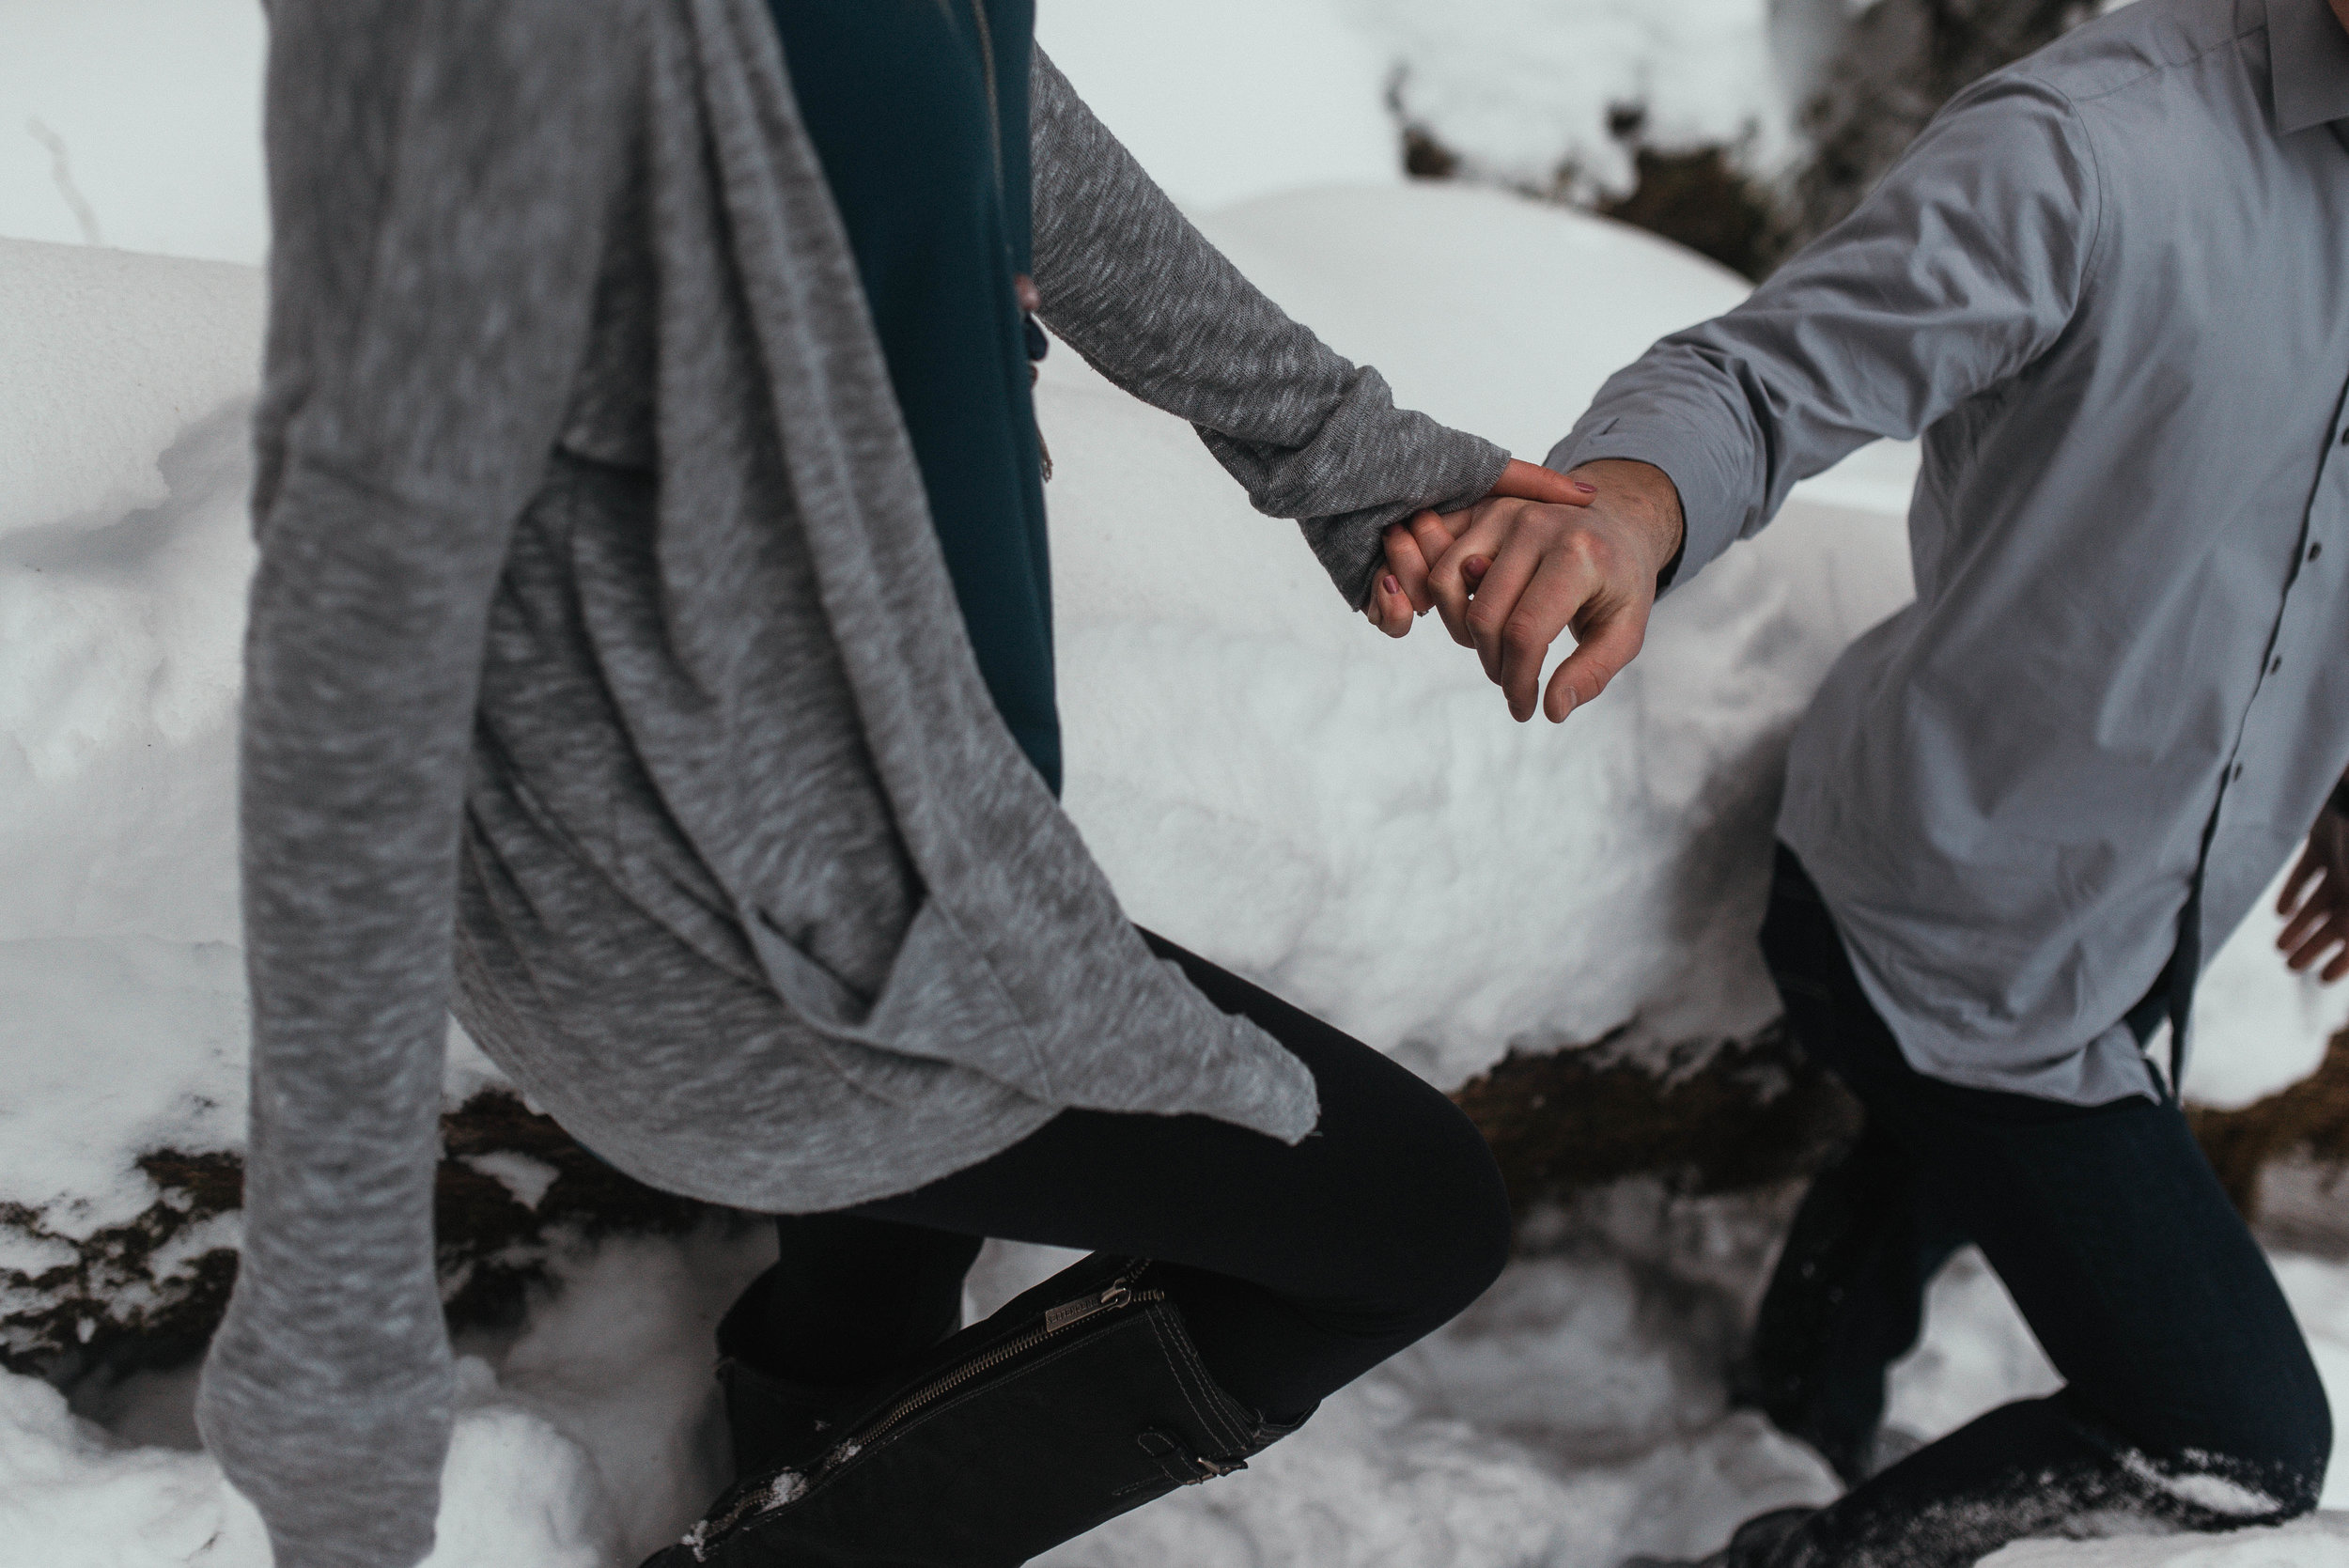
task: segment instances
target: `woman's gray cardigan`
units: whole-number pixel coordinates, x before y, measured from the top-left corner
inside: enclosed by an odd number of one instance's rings
[[[609,1160],[662,1188],[750,1208],[823,1209],[901,1190],[1002,1149],[1065,1107],[1211,1115],[1295,1141],[1317,1114],[1311,1076],[1255,1027],[1219,1013],[1144,951],[1075,831],[1007,734],[975,669],[837,216],[796,115],[764,0],[272,0],[267,135],[276,243],[254,513],[261,556],[252,591],[241,776],[254,1085],[242,1274],[206,1373],[199,1413],[210,1447],[268,1521],[281,1568],[406,1568],[428,1550],[453,1391],[430,1232],[443,1038],[451,1001],[523,1088]],[[1264,511],[1296,518],[1351,604],[1365,598],[1381,525],[1423,505],[1466,504],[1497,478],[1504,454],[1412,413],[1254,291],[1179,215],[1040,57],[1034,90],[1035,269],[1048,324],[1114,381],[1189,420]]]

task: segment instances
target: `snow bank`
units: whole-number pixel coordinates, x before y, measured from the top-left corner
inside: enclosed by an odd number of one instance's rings
[[[1469,7],[1426,4],[1426,0],[1349,0],[1351,13],[1395,64],[1397,99],[1406,114],[1485,174],[1544,188],[1563,172],[1577,194],[1626,191],[1634,182],[1631,153],[1635,139],[1668,147],[1738,145],[1747,165],[1766,173],[1781,169],[1799,148],[1797,114],[1853,7],[1837,0],[1489,0]]]
[[[240,1143],[244,1117],[243,1019],[230,831],[231,742],[248,545],[245,431],[263,306],[252,270],[0,241],[0,1193],[48,1212],[51,1228],[78,1235],[130,1218],[154,1198],[129,1157],[166,1140],[199,1151]]]
[[[1123,0],[1043,0],[1036,18],[1039,42],[1104,121],[1165,188],[1187,206],[1214,207],[1291,188],[1337,183],[1392,184],[1403,179],[1399,134],[1384,101],[1391,59],[1346,13],[1346,0],[1192,0],[1176,7],[1137,6]]]
[[[51,1234],[79,1237],[131,1219],[158,1196],[132,1159],[157,1147],[194,1153],[240,1146],[245,1119],[245,1032],[233,835],[233,742],[245,582],[251,568],[248,429],[264,303],[253,269],[0,240],[0,1199],[37,1210]],[[452,1062],[452,1088],[461,1094],[482,1079],[478,1055],[462,1049]]]

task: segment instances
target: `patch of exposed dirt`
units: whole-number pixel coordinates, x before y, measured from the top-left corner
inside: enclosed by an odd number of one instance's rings
[[[2289,1165],[2339,1173],[2349,1167],[2349,1031],[2334,1038],[2316,1072],[2301,1081],[2244,1108],[2232,1110],[2190,1109],[2189,1117],[2198,1140],[2236,1207],[2250,1219],[2262,1219],[2263,1176],[2272,1167]],[[2349,1214],[2344,1214],[2335,1238],[2349,1237]]]
[[[158,1190],[158,1200],[132,1221],[78,1239],[58,1234],[23,1204],[0,1204],[0,1231],[33,1250],[61,1255],[56,1265],[26,1271],[0,1267],[0,1365],[25,1372],[60,1364],[166,1365],[185,1360],[206,1344],[226,1304],[238,1263],[231,1234],[208,1247],[202,1227],[241,1206],[242,1162],[233,1154],[158,1151],[138,1161]],[[479,1094],[443,1122],[443,1157],[436,1181],[436,1223],[445,1303],[453,1324],[479,1324],[510,1318],[543,1264],[549,1234],[681,1233],[711,1212],[707,1206],[646,1187],[597,1159],[547,1117],[530,1112],[510,1091]],[[535,1207],[524,1204],[506,1182],[465,1161],[489,1154],[521,1155],[553,1172]]]
[[[1636,1175],[1661,1177],[1674,1193],[1694,1196],[1763,1188],[1811,1172],[1857,1134],[1861,1120],[1857,1103],[1828,1075],[1810,1063],[1775,1029],[1753,1042],[1722,1044],[1662,1067],[1601,1046],[1511,1056],[1454,1095],[1494,1149],[1518,1210]]]

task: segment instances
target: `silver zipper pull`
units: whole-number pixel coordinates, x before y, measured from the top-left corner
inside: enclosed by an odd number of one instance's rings
[[[1048,1310],[1043,1322],[1046,1334],[1057,1333],[1103,1312],[1123,1306],[1130,1299],[1131,1291],[1121,1285],[1113,1285],[1095,1296],[1085,1297]]]
[[[1123,1308],[1132,1301],[1133,1292],[1129,1281],[1142,1271],[1138,1268],[1120,1276],[1096,1296],[1081,1298],[1049,1310],[1044,1317],[1044,1330],[1048,1335],[1055,1333],[1103,1312]]]

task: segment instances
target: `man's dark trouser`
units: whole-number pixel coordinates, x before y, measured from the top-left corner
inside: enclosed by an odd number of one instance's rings
[[[1223,1389],[1268,1418],[1285,1422],[1457,1313],[1487,1287],[1507,1259],[1511,1230],[1505,1190],[1484,1140],[1455,1106],[1405,1067],[1268,993],[1147,933],[1143,935],[1221,1009],[1248,1016],[1300,1058],[1315,1077],[1323,1112],[1316,1131],[1298,1146],[1206,1118],[1067,1110],[1009,1150],[909,1194],[844,1213],[780,1218],[781,1259],[745,1299],[764,1325],[765,1371],[805,1385],[846,1385],[886,1375],[954,1328],[965,1274],[987,1235],[1159,1260],[1151,1281],[1174,1297],[1203,1360]]]
[[[1883,1369],[1916,1339],[1923,1284],[1963,1239],[1980,1245],[2067,1385],[2055,1396],[2005,1405],[1859,1484],[1770,1559],[1772,1566],[1959,1568],[2009,1541],[2118,1514],[2201,1530],[2279,1520],[2314,1507],[2331,1444],[2330,1414],[2314,1365],[2265,1259],[2198,1149],[2178,1106],[2136,1097],[2089,1109],[1950,1085],[1916,1073],[1859,986],[1829,913],[1796,858],[1781,846],[1762,943],[1797,1043],[1865,1103],[1871,1131],[1847,1172],[1807,1206],[1766,1308],[1753,1358],[1760,1404],[1846,1447],[1881,1414]]]

